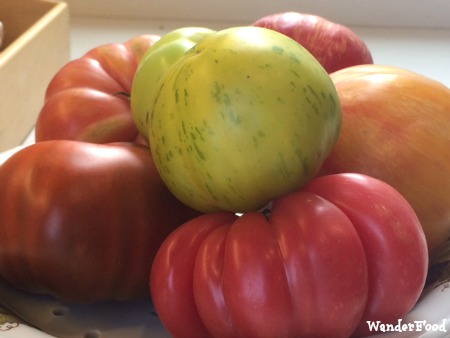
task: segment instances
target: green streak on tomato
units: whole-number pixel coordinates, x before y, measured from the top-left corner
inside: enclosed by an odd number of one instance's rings
[[[160,86],[160,82],[167,70],[188,50],[205,37],[216,32],[207,28],[199,27],[184,27],[172,31],[166,34],[162,37],[152,46],[147,51],[139,64],[138,68],[134,77],[130,97],[130,101],[133,120],[137,127],[141,135],[148,139],[148,132],[149,114],[154,101]]]
[[[163,179],[174,194],[187,205],[203,211],[226,210],[240,212],[261,208],[271,200],[304,185],[315,175],[337,140],[341,125],[341,110],[335,87],[329,76],[319,63],[298,43],[282,34],[258,27],[233,27],[208,36],[187,52],[167,72],[155,100],[150,106],[149,140],[156,164]],[[173,155],[168,161],[165,155],[171,151]],[[164,136],[165,143],[160,142]]]

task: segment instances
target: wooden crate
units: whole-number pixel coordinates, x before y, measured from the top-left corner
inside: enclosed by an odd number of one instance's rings
[[[43,104],[45,91],[50,80],[54,75],[70,58],[70,45],[69,14],[68,5],[63,2],[48,0],[0,0],[0,19],[4,27],[3,47],[0,51],[0,152],[22,143],[34,126],[37,116]]]

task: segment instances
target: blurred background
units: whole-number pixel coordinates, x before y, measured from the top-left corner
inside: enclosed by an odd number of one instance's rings
[[[98,0],[94,1],[86,0],[66,0],[70,5],[75,16],[105,16],[118,18],[174,20],[190,20],[220,22],[248,22],[253,20],[257,17],[280,11],[287,11],[292,10],[325,16],[329,19],[353,26],[442,28],[450,28],[450,2],[446,0],[352,0],[280,0],[276,1],[252,0],[233,0],[221,1],[199,0],[182,1],[178,0]]]
[[[72,58],[79,57],[91,48],[103,43],[122,42],[135,35],[152,33],[161,34],[181,26],[200,25],[215,29],[225,28],[230,26],[250,24],[260,17],[278,12],[291,11],[320,15],[332,21],[347,25],[365,40],[372,52],[375,63],[404,67],[440,81],[450,87],[450,1],[446,0],[299,0],[229,0],[225,1],[193,0],[188,1],[182,0],[65,0],[69,5],[71,16]]]

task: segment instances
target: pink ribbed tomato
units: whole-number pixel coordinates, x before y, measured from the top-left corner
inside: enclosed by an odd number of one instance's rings
[[[339,174],[317,178],[303,189],[275,200],[269,216],[258,212],[245,213],[240,217],[230,213],[215,213],[203,215],[188,222],[177,229],[165,240],[157,254],[151,271],[150,284],[152,298],[159,316],[168,331],[175,337],[287,337],[344,337],[369,335],[367,321],[379,321],[383,323],[395,323],[413,307],[421,294],[427,272],[428,256],[425,237],[417,217],[409,204],[397,191],[382,181],[364,175],[352,174]]]

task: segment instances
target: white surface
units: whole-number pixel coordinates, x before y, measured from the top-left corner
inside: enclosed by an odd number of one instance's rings
[[[406,68],[439,81],[450,87],[450,29],[387,28],[351,27],[368,45],[372,53],[375,63]],[[214,29],[226,28],[232,25],[247,24],[243,22],[224,22],[139,20],[87,18],[73,17],[71,22],[72,28],[72,58],[78,58],[90,49],[103,44],[117,42],[123,42],[134,36],[142,34],[156,34],[161,35],[173,29],[186,26],[203,26]],[[254,16],[254,21],[260,17]]]
[[[80,305],[61,302],[50,296],[29,294],[16,289],[0,279],[0,297],[2,304],[13,312],[28,324],[21,323],[17,326],[5,331],[0,328],[0,338],[8,337],[15,338],[118,338],[171,338],[154,313],[153,307],[149,299],[140,301],[128,302],[108,302],[91,305]],[[42,330],[51,336],[43,335]],[[42,331],[35,329],[34,327],[41,329]]]
[[[414,27],[445,27],[450,28],[450,1],[446,0],[310,0],[228,0],[224,1],[198,0],[160,0],[66,0],[75,15],[131,18],[192,20],[227,21],[250,21],[259,16],[270,14],[274,12],[290,10],[322,15],[332,20],[355,26]]]

